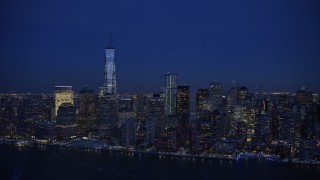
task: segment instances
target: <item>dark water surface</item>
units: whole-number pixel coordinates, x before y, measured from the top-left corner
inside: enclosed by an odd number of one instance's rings
[[[276,179],[303,179],[305,180],[316,179],[320,180],[320,166],[287,164],[277,163],[261,159],[245,159],[237,161],[205,159],[192,159],[176,157],[169,157],[161,158],[157,155],[134,154],[106,151],[92,151],[88,152],[81,150],[60,149],[55,147],[45,147],[41,148],[36,146],[32,147],[20,148],[10,145],[1,145],[0,146],[0,179],[267,179],[271,180]]]

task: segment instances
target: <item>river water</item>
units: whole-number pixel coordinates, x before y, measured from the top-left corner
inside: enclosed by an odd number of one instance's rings
[[[244,159],[236,161],[211,159],[193,159],[177,157],[161,157],[157,155],[138,154],[110,151],[93,151],[75,150],[52,147],[39,147],[39,146],[19,148],[12,145],[8,145],[0,144],[0,179],[266,179],[270,180],[277,179],[302,179],[306,180],[315,179],[320,179],[320,166],[276,163],[262,159]]]

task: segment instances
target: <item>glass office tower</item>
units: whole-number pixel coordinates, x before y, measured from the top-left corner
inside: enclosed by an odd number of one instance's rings
[[[163,90],[164,102],[164,107],[165,115],[167,116],[172,115],[176,115],[176,105],[177,87],[177,83],[176,78],[177,80],[177,74],[175,73],[165,73],[164,76],[164,86]]]
[[[100,94],[102,95],[111,94],[117,94],[116,79],[115,59],[114,53],[115,55],[115,49],[110,46],[111,47],[106,48],[105,51],[105,60],[104,79],[104,84],[102,88],[101,86],[101,90]]]

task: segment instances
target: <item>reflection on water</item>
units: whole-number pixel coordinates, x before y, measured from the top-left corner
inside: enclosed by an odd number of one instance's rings
[[[132,153],[109,151],[95,151],[73,150],[65,148],[40,146],[28,147],[19,149],[14,146],[0,145],[0,169],[1,167],[0,179],[48,179],[49,176],[52,179],[108,179],[111,177],[123,179],[123,178],[136,179],[154,179],[155,176],[158,179],[197,179],[201,178],[218,179],[236,179],[240,177],[243,179],[279,179],[283,178],[290,179],[300,179],[308,177],[320,177],[320,171],[319,167],[290,164],[281,164],[263,160],[264,159],[245,159],[236,161],[228,160],[211,159],[184,157],[179,157],[151,154]]]
[[[18,161],[16,164],[16,165],[12,178],[13,180],[20,179],[26,164],[27,159],[26,154],[22,153],[23,154],[20,154]],[[19,151],[22,151],[22,149],[19,149]]]

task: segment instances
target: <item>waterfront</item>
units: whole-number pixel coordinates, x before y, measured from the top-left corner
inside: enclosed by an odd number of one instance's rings
[[[225,160],[173,157],[160,157],[156,155],[139,154],[110,151],[95,151],[73,150],[62,148],[41,146],[25,147],[21,148],[9,145],[0,144],[1,174],[2,179],[90,179],[111,179],[115,178],[122,179],[148,179],[152,178],[159,179],[234,179],[238,178],[245,179],[249,178],[258,179],[299,179],[308,177],[308,179],[318,179],[320,176],[320,166],[277,163],[261,159],[244,159],[237,161]]]

